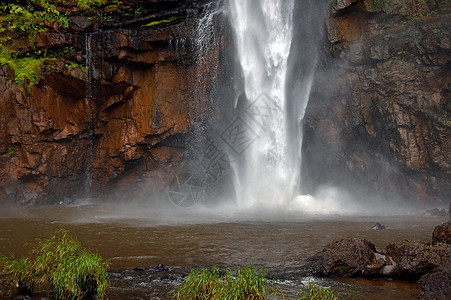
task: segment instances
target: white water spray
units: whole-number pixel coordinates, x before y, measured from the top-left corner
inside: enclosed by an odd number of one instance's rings
[[[237,193],[239,205],[248,208],[256,206],[260,207],[273,208],[287,205],[298,195],[299,191],[302,133],[301,124],[310,93],[314,71],[315,63],[309,65],[310,69],[299,84],[302,88],[302,92],[297,94],[295,98],[287,99],[286,89],[288,70],[288,63],[293,35],[293,20],[294,0],[268,0],[252,1],[230,0],[230,15],[231,23],[234,29],[237,52],[244,78],[245,95],[248,101],[244,122],[250,127],[247,139],[255,139],[249,147],[242,153],[244,159],[234,165],[235,173],[235,186]],[[316,61],[316,56],[310,58]]]

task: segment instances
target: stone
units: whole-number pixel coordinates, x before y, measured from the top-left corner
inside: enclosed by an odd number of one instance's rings
[[[451,269],[448,265],[448,268],[443,267],[435,269],[432,273],[426,276],[426,278],[421,280],[421,284],[422,292],[418,296],[417,300],[446,300],[451,298]]]
[[[385,229],[385,226],[379,223],[377,223],[370,229],[375,230],[381,230]]]
[[[403,242],[392,243],[386,246],[383,252],[392,259],[395,264],[391,271],[386,273],[391,276],[395,276],[403,278],[419,279],[424,274],[430,272],[437,267],[451,266],[451,245],[447,244],[443,244],[431,245],[425,242],[411,241],[401,241]]]
[[[78,16],[74,16],[70,17],[71,22],[70,27],[72,30],[79,31],[85,31],[89,30],[92,26],[93,25],[92,21],[88,19],[85,17],[77,15]]]
[[[381,262],[382,256],[376,256],[374,245],[370,242],[362,239],[351,238],[336,240],[326,246],[321,253],[316,256],[316,260],[310,260],[315,262],[316,266],[315,275],[322,272],[328,276],[346,277],[362,275],[366,274],[366,272],[374,272],[375,269],[379,270],[384,263]],[[322,265],[318,264],[319,261]]]
[[[432,236],[432,242],[433,244],[440,243],[444,243],[451,244],[451,221],[442,224],[435,227]]]

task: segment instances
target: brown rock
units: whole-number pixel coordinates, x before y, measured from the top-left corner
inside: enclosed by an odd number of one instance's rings
[[[427,243],[415,241],[404,241],[402,242],[392,243],[386,246],[385,251],[386,255],[391,257],[390,258],[394,261],[395,265],[392,271],[387,275],[414,278],[419,278],[424,274],[432,271],[434,268],[442,266],[451,266],[451,245],[447,244],[443,244],[431,245]]]
[[[60,202],[64,198],[85,197],[89,187],[101,194],[114,191],[112,187],[120,181],[122,175],[127,178],[123,182],[130,184],[142,177],[166,187],[163,178],[170,180],[184,163],[185,136],[191,131],[194,117],[205,119],[215,117],[204,113],[211,110],[209,94],[215,83],[219,55],[227,55],[222,50],[227,44],[212,45],[212,50],[206,52],[200,64],[190,44],[182,41],[193,41],[197,21],[193,14],[170,24],[163,24],[157,28],[141,27],[144,19],[123,21],[127,26],[97,23],[98,27],[107,26],[109,30],[100,30],[85,34],[81,32],[91,31],[94,23],[82,16],[76,16],[74,11],[69,29],[64,31],[50,30],[36,37],[37,47],[48,49],[60,49],[67,46],[74,47],[74,55],[80,64],[90,63],[87,73],[82,68],[68,69],[64,63],[48,62],[45,66],[54,71],[43,72],[39,84],[32,87],[31,93],[24,92],[10,79],[14,77],[10,68],[0,67],[0,201],[13,201],[25,204]],[[199,9],[204,10],[205,1],[184,1],[171,3],[171,14],[176,9],[178,15]],[[30,45],[24,40],[16,45],[26,52]],[[164,4],[157,12],[163,16],[166,8]],[[219,31],[221,26],[213,26]]]
[[[451,298],[451,269],[449,268],[442,267],[435,270],[424,279],[423,278],[421,286],[423,291],[419,294],[417,299],[422,300],[446,300]]]
[[[447,222],[435,227],[432,236],[432,242],[433,244],[440,243],[444,243],[451,244],[451,222]]]
[[[353,238],[343,239],[337,240],[326,246],[323,251],[323,265],[325,270],[328,275],[333,276],[347,277],[351,276],[364,275],[367,270],[367,266],[370,266],[370,271],[378,270],[383,264],[381,264],[381,257],[376,257],[376,256],[373,250],[375,250],[374,245],[365,240]]]

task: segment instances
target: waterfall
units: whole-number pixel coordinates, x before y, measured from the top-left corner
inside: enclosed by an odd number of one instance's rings
[[[85,160],[86,165],[84,185],[84,198],[89,200],[91,198],[92,184],[93,175],[94,153],[94,127],[93,104],[93,87],[92,83],[94,70],[92,60],[92,33],[86,33],[85,38],[85,66],[87,71],[86,92],[86,99],[85,99],[89,117],[89,122],[87,125],[88,141],[87,145],[88,149],[88,155]]]
[[[230,21],[234,30],[236,50],[243,76],[245,101],[243,117],[238,119],[230,128],[236,128],[234,134],[242,133],[237,138],[246,144],[237,151],[241,158],[233,164],[235,176],[235,188],[239,205],[243,207],[260,207],[273,208],[289,204],[299,193],[302,134],[301,124],[310,93],[317,59],[316,51],[309,51],[293,54],[294,27],[300,20],[294,20],[293,12],[295,8],[295,0],[230,0]],[[302,56],[301,61],[310,63],[299,63],[302,73],[290,69],[290,65],[294,64],[298,55]],[[303,1],[307,7],[313,6],[307,1]],[[306,23],[316,17],[312,15]],[[288,85],[294,87],[287,90]],[[311,46],[310,41],[304,40]],[[300,78],[287,78],[297,76]],[[296,14],[296,18],[302,17]]]

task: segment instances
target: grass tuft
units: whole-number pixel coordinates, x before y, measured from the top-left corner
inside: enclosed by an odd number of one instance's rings
[[[21,295],[31,295],[33,290],[33,286],[37,284],[43,286],[47,286],[51,287],[51,296],[56,299],[104,299],[106,296],[106,290],[109,285],[107,269],[109,265],[97,254],[93,253],[81,246],[81,244],[64,230],[60,230],[46,240],[42,241],[34,247],[32,258],[23,258],[17,259],[13,256],[0,258],[0,266],[2,266],[4,277],[9,284],[13,287],[17,287],[17,293]]]
[[[210,269],[192,270],[188,276],[185,282],[172,292],[173,299],[182,300],[188,299],[197,300],[203,300],[210,299],[214,300],[249,299],[256,300],[265,299],[272,292],[272,288],[261,270],[257,270],[251,266],[234,270],[228,269],[225,274],[220,273],[216,266]]]

